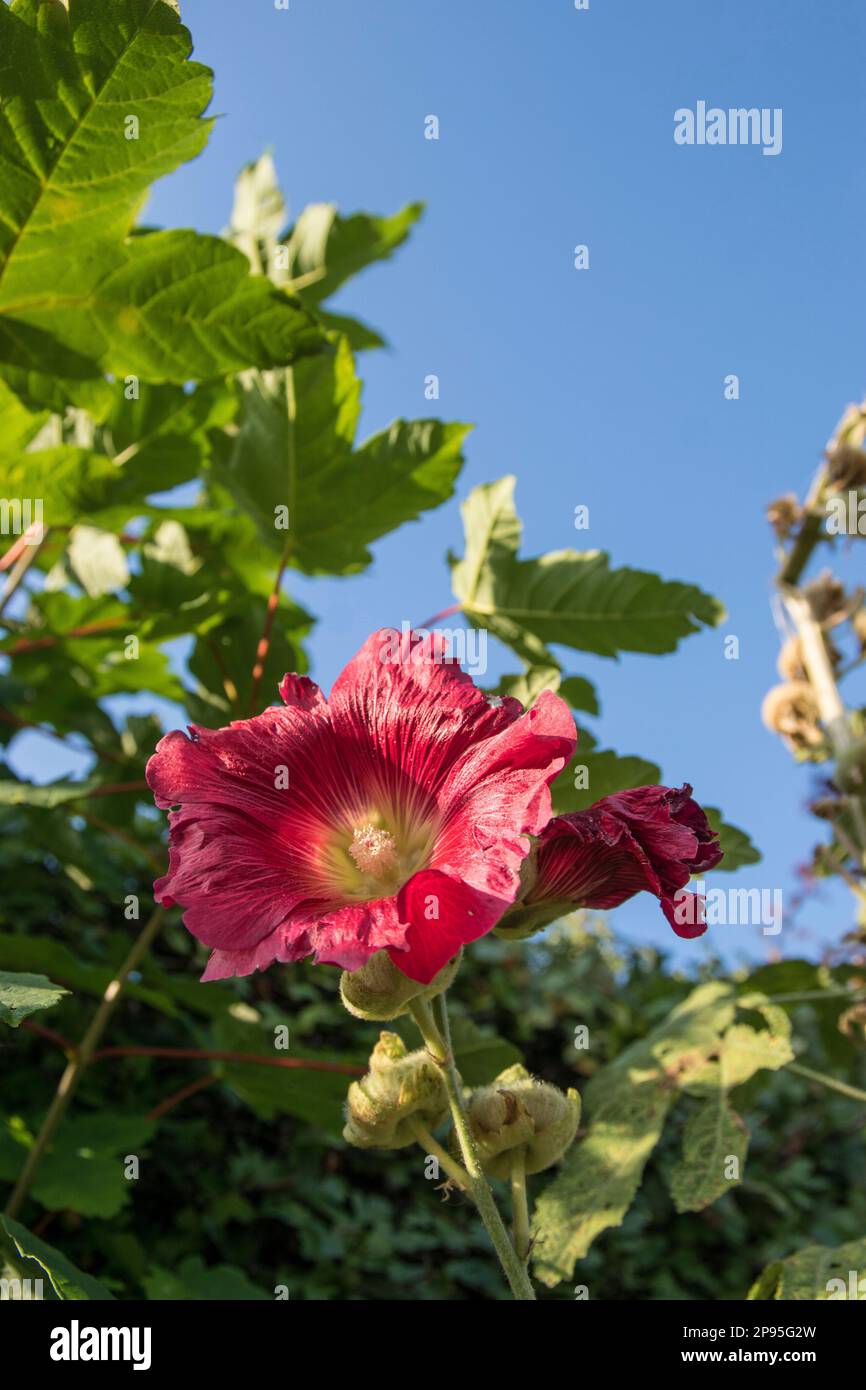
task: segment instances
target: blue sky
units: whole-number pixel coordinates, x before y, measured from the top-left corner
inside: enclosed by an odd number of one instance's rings
[[[804,806],[813,779],[760,724],[759,704],[775,677],[777,639],[769,604],[773,552],[763,506],[782,491],[802,491],[844,406],[866,390],[863,296],[862,59],[866,10],[855,0],[591,2],[585,13],[568,0],[444,0],[428,5],[397,0],[292,0],[287,12],[267,0],[182,0],[199,58],[216,69],[215,130],[203,157],[157,186],[146,220],[219,232],[227,221],[235,171],[270,146],[293,213],[312,200],[386,213],[415,198],[429,204],[423,223],[396,259],[354,281],[337,302],[383,329],[391,348],[364,358],[366,433],[398,417],[430,414],[423,378],[440,375],[439,415],[476,422],[458,495],[505,472],[516,472],[527,554],[574,545],[610,550],[613,561],[699,584],[725,601],[730,616],[720,629],[690,638],[668,657],[624,656],[618,663],[569,653],[568,669],[597,681],[604,707],[597,729],[605,745],[654,759],[670,784],[690,779],[698,796],[750,831],[765,855],[763,865],[718,882],[795,891],[794,869],[817,835]],[[321,619],[312,641],[314,673],[326,687],[373,626],[420,620],[451,602],[445,550],[461,545],[457,501],[376,545],[371,571],[350,581],[291,580],[290,590]],[[783,109],[783,149],[775,158],[754,147],[681,147],[673,139],[674,111],[697,103]],[[813,953],[851,925],[848,893],[825,888],[773,939],[752,928],[719,928],[712,943],[729,957]],[[661,914],[643,897],[617,913],[617,923],[631,939],[675,944]],[[590,532],[573,531],[574,506],[590,506]],[[575,244],[589,245],[590,269],[573,269]],[[724,660],[724,635],[739,637],[740,660]],[[727,373],[740,377],[740,400],[724,400]],[[424,140],[424,118],[439,117],[440,140]],[[705,946],[687,942],[676,958],[695,961]],[[496,655],[493,676],[516,665]]]

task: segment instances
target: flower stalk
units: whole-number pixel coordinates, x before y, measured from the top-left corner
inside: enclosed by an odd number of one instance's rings
[[[424,1001],[413,1001],[409,1009],[421,1033],[430,1055],[441,1069],[453,1122],[464,1163],[469,1192],[475,1203],[514,1297],[517,1301],[534,1301],[536,1296],[524,1264],[511,1242],[479,1160],[466,1111],[461,1080],[455,1064],[451,1042],[446,997],[444,992],[435,999],[432,1007]]]
[[[525,1151],[517,1147],[513,1152],[511,1162],[511,1191],[513,1222],[513,1237],[515,1249],[519,1257],[526,1263],[529,1255],[531,1244],[526,1174]]]
[[[23,1204],[35,1178],[43,1157],[49,1148],[84,1071],[93,1059],[99,1042],[118,1001],[129,974],[136,968],[162,927],[164,912],[162,908],[157,908],[144,926],[123,963],[105,989],[101,1002],[80,1044],[69,1061],[59,1081],[55,1095],[9,1200],[5,1215],[15,1217]]]

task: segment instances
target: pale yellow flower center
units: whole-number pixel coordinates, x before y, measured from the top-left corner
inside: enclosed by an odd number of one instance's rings
[[[340,824],[322,841],[318,858],[318,884],[321,893],[350,901],[364,901],[395,895],[414,873],[428,865],[439,825],[432,808],[401,805],[383,795],[378,803],[373,798],[365,805],[348,808]]]
[[[383,880],[391,876],[398,863],[398,853],[395,839],[391,832],[368,823],[354,830],[352,842],[348,847],[348,852],[361,873],[377,880]]]

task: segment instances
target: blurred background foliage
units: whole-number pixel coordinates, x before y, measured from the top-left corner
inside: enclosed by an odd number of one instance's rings
[[[190,1299],[273,1297],[280,1284],[298,1299],[499,1299],[507,1295],[469,1202],[427,1178],[420,1148],[387,1155],[353,1149],[338,1138],[346,1078],[307,1073],[207,1060],[115,1056],[91,1065],[21,1219],[117,1296]],[[753,1136],[744,1182],[704,1211],[676,1214],[667,1183],[679,1156],[688,1104],[674,1118],[649,1162],[640,1191],[621,1228],[604,1234],[574,1274],[593,1299],[741,1299],[765,1265],[812,1244],[836,1246],[862,1237],[866,1222],[863,1164],[864,1106],[783,1072],[760,1075],[738,1091],[737,1106]],[[652,948],[619,953],[603,920],[576,917],[535,945],[483,940],[468,954],[453,991],[456,1037],[466,1080],[482,1082],[513,1060],[515,1044],[532,1071],[562,1086],[578,1085],[654,1027],[689,993],[692,983]],[[284,1022],[291,1030],[290,1056],[339,1057],[363,1065],[377,1027],[351,1018],[339,1004],[337,969],[301,965],[226,984],[195,984],[203,953],[180,926],[169,927],[110,1027],[112,1048],[142,1045],[273,1052],[273,1027]],[[54,955],[53,975],[77,989],[43,1018],[57,1034],[79,1036],[94,1006],[86,991],[98,990],[124,948],[110,911],[82,937],[78,919],[57,911],[57,888],[43,868],[22,891],[46,921],[39,939]],[[37,1130],[60,1070],[59,1046],[21,1028],[5,1047],[0,1179],[15,1178],[26,1138]],[[818,1012],[808,1002],[795,1010],[795,1035],[813,1067],[852,1074],[851,1047],[859,1047],[853,1075],[866,1083],[862,1019],[857,1042],[839,1030],[839,1002]],[[786,961],[744,977],[740,986],[776,992],[815,983],[816,966]],[[4,921],[4,958],[26,964],[28,936]],[[123,1160],[132,1152],[141,1158],[138,1181],[123,1177]],[[211,1083],[160,1115],[160,1108],[198,1081]],[[572,1285],[540,1291],[542,1298],[574,1298]],[[589,1027],[590,1049],[575,1048],[577,1025]]]

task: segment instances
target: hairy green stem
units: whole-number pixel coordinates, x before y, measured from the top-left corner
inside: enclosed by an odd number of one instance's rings
[[[416,1025],[421,1033],[428,1052],[431,1057],[440,1067],[444,1067],[448,1059],[448,1048],[435,1021],[430,1004],[425,1000],[417,998],[409,1002],[409,1010]]]
[[[464,1190],[469,1191],[471,1186],[469,1176],[466,1171],[433,1136],[418,1116],[411,1116],[409,1122],[410,1127],[417,1141],[427,1155],[435,1157],[448,1176]]]
[[[777,1003],[792,1003],[820,1001],[836,998],[847,998],[853,1003],[857,1003],[866,996],[866,992],[862,990],[852,990],[845,988],[837,989],[822,989],[770,994],[762,997],[766,1002]],[[738,1002],[742,1004],[754,997],[749,994],[739,997]]]
[[[513,1234],[514,1244],[518,1257],[525,1263],[528,1259],[530,1248],[530,1227],[525,1162],[525,1149],[517,1148],[512,1152],[511,1173],[511,1191],[513,1222]]]
[[[801,1076],[849,1098],[866,1103],[866,1091],[796,1063],[788,1063],[786,1070]]]
[[[426,1001],[414,1001],[409,1005],[410,1011],[421,1032],[430,1055],[441,1069],[454,1125],[466,1171],[469,1189],[515,1299],[521,1301],[534,1301],[536,1296],[524,1264],[514,1249],[479,1160],[466,1111],[461,1080],[454,1061],[445,992],[436,998],[432,1009]]]

